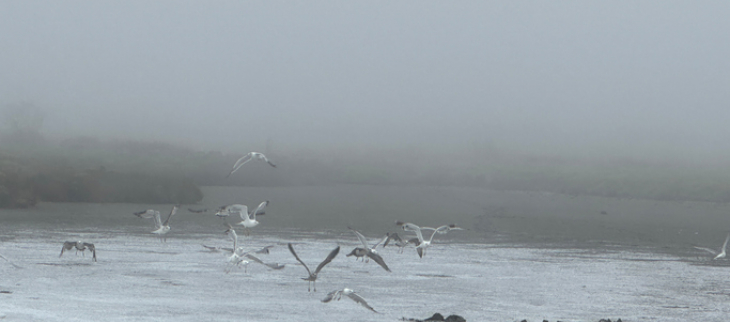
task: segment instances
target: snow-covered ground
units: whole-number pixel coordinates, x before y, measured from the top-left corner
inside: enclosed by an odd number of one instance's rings
[[[0,259],[0,290],[12,293],[0,293],[0,316],[6,321],[394,321],[404,317],[426,318],[436,312],[461,315],[469,321],[559,320],[566,321],[596,321],[601,318],[620,318],[624,321],[720,321],[730,315],[730,281],[727,267],[711,265],[706,259],[689,261],[643,249],[610,248],[596,249],[535,248],[510,245],[459,243],[436,240],[421,260],[412,248],[400,254],[397,248],[388,247],[380,251],[393,273],[388,273],[373,262],[363,263],[346,256],[357,244],[353,235],[350,239],[326,233],[260,230],[243,240],[241,244],[252,249],[267,245],[276,245],[269,255],[260,255],[265,261],[286,264],[286,269],[276,271],[254,264],[225,273],[227,253],[207,251],[201,244],[230,247],[230,242],[223,233],[180,234],[164,243],[146,233],[130,233],[121,229],[84,233],[83,238],[97,246],[98,263],[92,262],[90,256],[68,252],[59,258],[62,242],[72,235],[67,231],[31,230],[4,230],[0,253],[22,268],[16,268]],[[307,292],[306,272],[286,248],[287,242],[292,242],[300,257],[313,269],[337,244],[342,247],[339,255],[320,273],[316,292]],[[354,289],[380,313],[373,313],[344,297],[340,302],[321,303],[327,292],[345,287]]]

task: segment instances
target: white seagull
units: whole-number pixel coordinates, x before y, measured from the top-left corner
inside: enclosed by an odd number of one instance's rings
[[[307,278],[301,278],[304,280],[309,281],[308,288],[308,292],[313,288],[316,293],[316,281],[318,274],[324,266],[331,262],[336,256],[339,253],[340,247],[338,246],[330,252],[326,259],[319,264],[313,273],[310,270],[307,266],[298,256],[294,250],[291,243],[288,243],[288,247],[290,251],[294,256],[298,262],[299,262],[304,266],[307,271],[309,275]]]
[[[400,221],[396,221],[397,225],[401,226],[404,231],[410,231],[415,233],[418,239],[418,243],[416,246],[417,254],[422,258],[425,253],[426,248],[431,245],[433,238],[437,233],[442,234],[448,231],[453,230],[461,230],[461,229],[452,224],[453,225],[444,225],[437,228],[433,228],[427,227],[422,228],[414,224],[410,223],[405,223]],[[429,239],[427,240],[424,239],[422,233],[422,229],[434,229]]]
[[[257,214],[262,215],[260,214],[265,214],[264,208],[269,204],[269,200],[263,201],[265,202],[260,203],[258,207],[254,210],[249,213],[246,205],[240,205],[239,211],[242,221],[235,224],[241,225],[249,229],[257,226],[260,222],[255,219]]]
[[[164,241],[166,241],[166,235],[170,230],[169,222],[172,216],[175,215],[178,207],[174,205],[171,211],[163,224],[161,221],[161,217],[159,213],[160,212],[156,212],[154,217],[155,221],[155,226],[156,230],[150,232],[157,235]]]
[[[227,178],[232,174],[238,170],[241,166],[250,161],[254,159],[256,159],[261,160],[266,162],[270,165],[275,168],[277,166],[270,161],[269,161],[263,153],[255,152],[249,152],[249,153],[238,159],[234,165],[232,170],[230,172],[226,177]]]
[[[336,290],[329,293],[321,302],[327,303],[333,300],[340,300],[343,295],[347,296],[357,303],[370,310],[376,313],[379,313],[371,307],[365,300],[351,289],[345,288],[341,290]]]
[[[727,257],[726,256],[726,250],[728,242],[730,239],[730,233],[729,233],[726,238],[720,252],[719,253],[712,249],[703,247],[699,247],[695,246],[694,248],[702,250],[709,252],[714,255],[717,255],[712,259],[715,260]]]
[[[266,246],[259,250],[244,252],[242,248],[237,246],[237,235],[233,227],[229,224],[227,224],[228,228],[225,232],[233,241],[233,249],[221,248],[220,249],[231,251],[231,255],[228,259],[229,265],[226,269],[226,273],[229,273],[232,267],[240,266],[244,266],[246,274],[248,265],[252,261],[276,270],[283,269],[286,265],[280,265],[277,263],[266,263],[250,253],[258,253],[269,254],[269,249],[274,246]],[[204,245],[205,248],[210,248]]]

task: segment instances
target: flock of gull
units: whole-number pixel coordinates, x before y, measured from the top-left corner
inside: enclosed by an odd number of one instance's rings
[[[251,210],[244,204],[232,204],[219,207],[214,215],[221,218],[227,228],[224,233],[229,237],[233,244],[232,248],[201,245],[212,251],[225,251],[228,255],[225,272],[229,273],[234,267],[243,267],[246,271],[249,264],[253,262],[274,270],[282,270],[286,265],[265,262],[256,255],[269,254],[272,245],[255,250],[245,250],[244,246],[239,246],[239,238],[234,226],[242,226],[246,235],[250,235],[250,230],[260,224],[256,216],[265,215],[269,200],[260,203],[256,208]],[[425,254],[426,249],[430,246],[436,234],[445,234],[452,230],[463,230],[453,224],[440,226],[436,228],[428,227],[420,227],[412,223],[397,221],[395,222],[404,232],[413,233],[408,237],[402,237],[396,233],[389,232],[375,244],[371,246],[365,236],[355,229],[348,227],[357,238],[362,245],[353,249],[346,257],[355,256],[356,260],[361,259],[365,262],[373,261],[383,268],[386,272],[391,272],[383,257],[375,249],[380,246],[385,247],[389,244],[399,247],[402,254],[404,248],[411,245],[416,249],[418,256],[422,258]],[[172,217],[176,215],[180,206],[174,205],[163,223],[160,211],[150,209],[132,213],[138,217],[144,219],[154,219],[154,230],[150,232],[158,237],[165,243],[167,235],[171,230],[170,223]],[[306,269],[308,276],[301,279],[308,281],[308,291],[316,291],[316,282],[318,275],[326,265],[330,263],[340,252],[339,246],[333,249],[321,263],[312,271],[309,267],[297,254],[292,244],[288,243],[288,249],[297,261]],[[350,287],[329,292],[322,302],[327,303],[334,300],[340,300],[343,295],[351,299],[369,310],[378,312]],[[92,254],[92,260],[96,262],[96,250],[94,244],[80,241],[66,241],[63,245],[60,255],[75,248],[77,254],[89,250]],[[262,160],[273,167],[277,167],[264,154],[256,152],[250,152],[236,161],[227,178],[240,169],[243,165],[252,160]],[[226,219],[236,215],[240,217],[240,221],[232,225]],[[207,213],[207,209],[187,209],[194,213]],[[428,239],[423,237],[430,232]]]

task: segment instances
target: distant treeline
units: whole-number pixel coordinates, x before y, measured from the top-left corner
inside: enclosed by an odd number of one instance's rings
[[[193,203],[203,198],[197,186],[288,186],[341,184],[463,186],[502,190],[541,191],[568,194],[628,198],[730,202],[730,175],[722,166],[704,167],[666,163],[639,162],[628,160],[612,160],[590,161],[552,156],[532,156],[523,154],[476,150],[455,154],[433,153],[420,149],[384,150],[333,149],[325,151],[304,150],[287,152],[263,151],[278,166],[274,169],[261,162],[250,162],[230,177],[225,178],[235,161],[247,151],[236,154],[196,151],[165,143],[115,140],[106,141],[85,137],[57,141],[36,137],[28,141],[6,138],[0,139],[0,206],[11,192],[19,196],[34,195],[45,201],[135,202],[152,203]]]

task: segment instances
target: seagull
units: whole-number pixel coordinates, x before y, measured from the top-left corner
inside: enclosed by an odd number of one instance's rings
[[[268,246],[256,251],[243,252],[243,250],[237,246],[237,240],[238,238],[234,228],[229,224],[227,223],[228,228],[225,232],[233,241],[234,247],[230,249],[228,248],[219,248],[231,252],[231,256],[228,258],[229,266],[226,270],[227,274],[233,266],[244,266],[246,273],[248,264],[252,261],[266,266],[272,269],[278,270],[283,269],[286,265],[280,265],[277,263],[266,263],[250,253],[254,252],[257,253],[269,254],[269,248],[274,246]],[[211,249],[212,248],[204,245],[204,247]]]
[[[150,219],[155,217],[155,215],[159,216],[159,211],[157,211],[153,209],[148,209],[143,211],[132,213],[135,215],[139,217],[140,218],[146,219]]]
[[[95,263],[97,260],[96,255],[95,248],[94,244],[77,241],[76,242],[66,241],[63,245],[59,258],[63,255],[64,251],[68,251],[76,247],[76,255],[80,250],[84,256],[84,252],[87,248],[93,255],[92,259]]]
[[[387,271],[392,272],[385,263],[383,259],[375,250],[376,247],[388,239],[388,235],[387,235],[379,241],[372,247],[369,246],[367,241],[365,237],[358,231],[348,227],[357,237],[360,241],[364,247],[360,250],[357,248],[350,253],[358,257],[366,256],[372,259]]]
[[[343,295],[347,296],[357,303],[374,312],[379,313],[371,307],[365,300],[351,289],[345,288],[341,290],[336,290],[329,293],[321,302],[327,303],[335,299],[339,301]]]
[[[702,250],[709,252],[714,255],[717,255],[712,259],[715,260],[727,257],[726,256],[726,250],[728,242],[730,239],[730,233],[729,233],[726,238],[720,252],[719,253],[714,250],[710,249],[711,248],[699,247],[695,246],[694,248]]]
[[[410,223],[405,223],[400,221],[396,221],[397,225],[401,226],[404,231],[411,231],[415,233],[418,239],[418,243],[416,247],[419,257],[423,257],[426,248],[430,245],[432,241],[434,236],[438,233],[443,235],[442,231],[459,230],[451,225],[444,225],[437,228],[430,228],[434,230],[428,240],[424,239],[422,234],[422,228],[414,224]],[[430,229],[425,227],[423,229]]]
[[[416,238],[415,237],[415,242],[412,242],[413,239],[408,240],[404,240],[396,233],[387,233],[387,238],[383,244],[383,247],[385,247],[389,244],[391,240],[394,241],[394,245],[400,248],[398,253],[403,253],[404,249],[408,244],[413,243],[414,245],[418,243],[418,239]]]
[[[225,206],[220,207],[215,215],[221,218],[227,217],[236,212],[242,219],[242,221],[236,224],[245,226],[247,228],[251,228],[257,226],[259,222],[256,219],[256,215],[265,215],[266,213],[264,208],[268,205],[269,201],[267,200],[259,205],[256,210],[250,213],[248,211],[248,206],[241,204],[233,204]],[[252,215],[253,219],[250,218]]]
[[[347,257],[354,256],[356,257],[356,261],[362,258],[363,258],[363,262],[365,257],[367,253],[367,249],[360,247],[355,247],[350,253],[345,256]]]
[[[336,256],[339,253],[340,247],[338,246],[330,252],[326,259],[319,264],[313,274],[307,266],[298,256],[294,250],[292,244],[288,242],[288,247],[290,251],[294,256],[298,262],[299,262],[304,266],[310,276],[301,279],[311,282],[307,285],[312,285],[316,293],[316,281],[318,274],[324,266],[331,262]],[[307,289],[311,292],[311,287]]]
[[[161,237],[166,242],[166,235],[170,230],[169,222],[172,216],[175,215],[178,208],[177,206],[173,206],[173,207],[167,218],[164,223],[161,222],[161,218],[159,212],[155,212],[155,224],[156,230],[152,231],[151,233],[155,234]]]
[[[248,209],[246,205],[240,205],[240,216],[243,220],[236,224],[241,225],[248,229],[255,227],[260,223],[256,219],[256,214],[265,214],[264,209],[270,202],[267,200],[261,203],[260,203],[258,207],[249,214]]]
[[[261,160],[266,162],[273,167],[276,168],[276,165],[269,161],[263,153],[255,152],[249,152],[249,153],[242,157],[237,160],[229,174],[225,177],[227,178],[232,174],[238,170],[241,166],[250,161],[254,159],[256,159]]]

